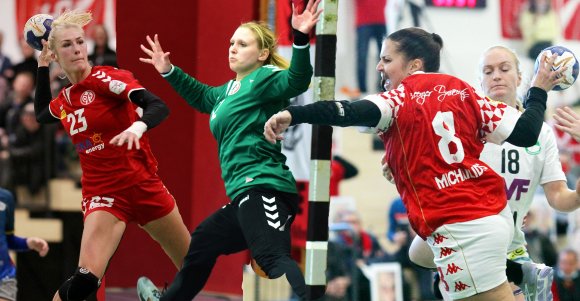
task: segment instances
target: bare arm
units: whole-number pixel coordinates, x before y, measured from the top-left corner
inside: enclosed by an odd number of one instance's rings
[[[549,182],[543,185],[546,197],[551,207],[559,211],[568,212],[578,209],[580,206],[580,180],[578,180],[576,184],[576,191],[568,189],[565,181],[559,181]]]

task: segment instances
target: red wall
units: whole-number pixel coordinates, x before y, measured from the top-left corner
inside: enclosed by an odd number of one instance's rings
[[[159,34],[164,50],[171,52],[171,61],[203,82],[212,85],[221,85],[234,76],[227,63],[227,52],[231,35],[241,23],[257,18],[257,0],[230,1],[226,0],[198,1],[158,1],[149,3],[139,0],[117,1],[117,49],[120,68],[131,70],[145,87],[165,100],[171,110],[170,117],[162,124],[150,132],[154,152],[159,162],[159,174],[175,197],[186,225],[192,230],[207,216],[222,206],[227,202],[217,156],[217,148],[208,126],[208,116],[200,114],[186,104],[157,73],[152,66],[142,63],[137,59],[144,56],[138,45],[146,43],[145,35]],[[159,285],[172,280],[176,271],[159,246],[135,225],[130,225],[107,271],[107,287],[134,287],[139,275],[146,275]],[[241,294],[242,266],[247,255],[244,253],[220,258],[205,289],[209,291]]]

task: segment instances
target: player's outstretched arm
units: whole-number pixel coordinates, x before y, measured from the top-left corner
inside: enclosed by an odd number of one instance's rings
[[[142,43],[140,46],[143,52],[149,56],[149,58],[138,58],[141,62],[153,65],[159,73],[167,73],[171,71],[172,65],[169,58],[170,52],[164,52],[161,46],[157,33],[152,40],[148,34],[146,38],[150,48],[145,47]]]
[[[274,115],[265,123],[264,130],[264,135],[266,140],[274,144],[279,140],[283,140],[282,133],[289,127],[292,120],[292,117],[288,111],[284,109],[284,111],[279,112]]]
[[[310,0],[302,13],[301,14],[296,6],[292,3],[293,11],[291,23],[293,28],[305,34],[309,34],[311,30],[318,21],[323,9],[318,9],[319,4],[321,0]]]

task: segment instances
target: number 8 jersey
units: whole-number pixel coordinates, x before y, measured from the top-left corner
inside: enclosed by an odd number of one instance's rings
[[[126,144],[120,147],[109,144],[110,140],[123,131],[140,118],[136,111],[137,107],[129,100],[129,94],[135,90],[144,89],[129,71],[103,66],[95,66],[88,77],[81,82],[65,87],[50,104],[50,113],[60,120],[65,130],[71,138],[78,154],[83,172],[82,179],[83,196],[113,192],[131,186],[148,178],[157,171],[157,163],[150,149],[147,137],[143,136],[140,140],[141,150],[127,150]]]
[[[385,145],[387,161],[394,175],[395,183],[408,211],[410,223],[421,237],[425,238],[441,225],[463,222],[497,214],[506,207],[506,197],[503,179],[479,159],[485,142],[501,143],[511,134],[519,116],[518,111],[501,103],[479,96],[470,85],[459,79],[449,75],[418,72],[404,79],[398,88],[381,94],[366,97],[381,109],[382,117],[376,129]]]

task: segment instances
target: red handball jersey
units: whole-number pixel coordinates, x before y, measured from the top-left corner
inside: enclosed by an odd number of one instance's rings
[[[406,78],[398,88],[385,93],[366,97],[378,105],[382,112],[382,118],[376,129],[384,142],[388,163],[394,175],[395,183],[408,211],[410,223],[419,235],[425,238],[441,225],[467,221],[497,214],[507,205],[503,179],[479,159],[485,141],[489,142],[500,143],[510,135],[519,116],[518,110],[478,95],[471,86],[459,79],[445,74],[417,73]]]
[[[82,188],[84,197],[117,191],[131,186],[148,178],[157,171],[157,162],[151,151],[148,139],[145,135],[140,139],[141,150],[128,150],[126,145],[119,147],[108,143],[112,138],[125,130],[134,122],[140,118],[136,111],[137,107],[129,100],[129,94],[134,90],[144,89],[129,71],[103,66],[95,66],[88,77],[79,83],[67,86],[59,94],[50,104],[50,111],[53,116],[60,119],[62,124],[72,140],[79,155],[82,171]]]

